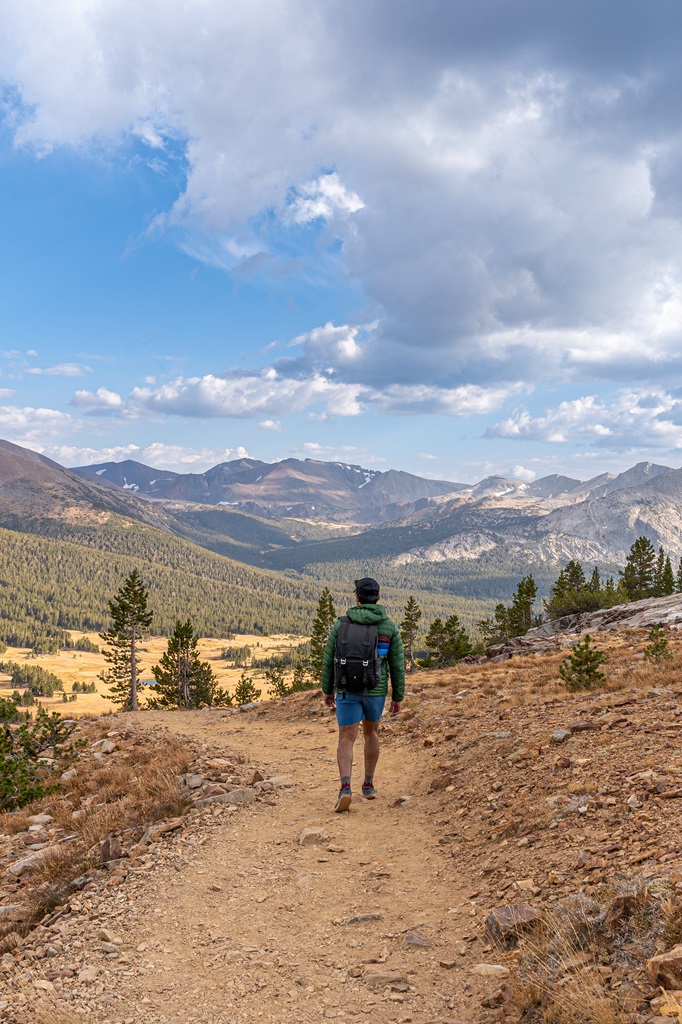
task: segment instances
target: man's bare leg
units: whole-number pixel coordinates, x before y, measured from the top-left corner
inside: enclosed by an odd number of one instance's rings
[[[380,750],[379,733],[379,722],[371,722],[363,719],[364,748],[365,784],[369,783],[372,784]]]
[[[342,784],[346,782],[350,783],[353,760],[353,751],[354,743],[358,733],[359,722],[351,725],[339,727],[339,733],[337,755],[337,760],[339,769],[339,773]]]

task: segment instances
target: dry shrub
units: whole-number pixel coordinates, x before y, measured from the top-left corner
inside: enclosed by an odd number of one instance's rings
[[[668,899],[661,902],[660,907],[660,913],[662,924],[662,937],[667,947],[672,947],[678,944],[682,943],[682,903],[674,899]]]
[[[178,816],[187,809],[188,801],[179,791],[178,776],[186,771],[190,762],[190,751],[180,741],[164,737],[162,744],[151,743],[143,748],[135,748],[133,758],[127,763],[102,763],[86,774],[84,765],[79,768],[79,774],[65,785],[59,795],[41,802],[43,810],[49,808],[55,824],[65,828],[73,838],[54,847],[26,874],[22,894],[22,919],[21,923],[0,921],[0,940],[10,941],[12,931],[24,936],[47,914],[65,902],[73,892],[71,882],[101,864],[101,844],[110,833],[118,833],[135,842],[150,824],[160,819]],[[81,802],[95,799],[96,804],[82,808]],[[75,819],[72,812],[84,809],[85,813]]]
[[[84,1018],[71,1009],[56,1008],[51,1006],[37,1006],[33,1012],[33,1024],[84,1024]]]
[[[605,990],[594,960],[594,954],[599,944],[596,920],[593,915],[594,909],[587,901],[576,900],[572,907],[564,909],[563,913],[546,917],[541,926],[521,942],[517,971],[509,987],[508,1001],[517,1013],[535,1011],[535,1019],[550,1024],[621,1024],[624,1019]]]

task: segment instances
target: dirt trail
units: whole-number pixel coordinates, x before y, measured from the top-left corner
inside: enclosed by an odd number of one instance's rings
[[[270,773],[292,775],[296,795],[284,795],[273,805],[261,804],[219,817],[200,839],[176,839],[173,856],[153,870],[149,883],[114,923],[130,951],[145,946],[138,956],[146,973],[134,970],[118,975],[116,1006],[123,995],[129,1010],[97,1009],[97,1020],[110,1022],[146,1020],[203,1024],[246,1024],[252,1022],[319,1024],[320,1020],[395,1022],[474,1022],[485,1018],[480,999],[495,984],[472,973],[472,965],[485,957],[470,952],[474,916],[481,916],[472,887],[456,875],[455,861],[438,843],[425,803],[414,795],[425,767],[425,753],[407,746],[384,744],[377,777],[381,797],[372,802],[355,799],[350,814],[331,814],[336,790],[336,733],[328,721],[312,723],[225,719],[208,728],[188,716],[166,715],[162,723],[173,731],[209,741],[212,754],[223,749],[243,754]],[[301,847],[300,832],[309,827],[325,828],[330,841]],[[393,981],[371,986],[366,970],[395,974]],[[412,945],[405,932],[417,932],[432,942],[429,946]],[[359,788],[362,750],[358,740],[354,776]],[[413,797],[405,806],[393,806],[402,793]],[[364,914],[369,919],[349,923]]]

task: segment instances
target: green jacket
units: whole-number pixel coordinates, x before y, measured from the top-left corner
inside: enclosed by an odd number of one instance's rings
[[[378,604],[366,604],[349,608],[346,613],[351,622],[377,625],[380,647],[388,645],[388,655],[380,657],[381,671],[381,683],[369,692],[369,696],[382,696],[388,694],[388,679],[390,674],[393,701],[402,702],[404,697],[405,681],[405,665],[402,638],[398,627],[387,617],[385,608]],[[332,628],[325,648],[322,671],[322,691],[329,696],[334,690],[334,657],[336,637],[340,627],[340,619],[337,619]]]

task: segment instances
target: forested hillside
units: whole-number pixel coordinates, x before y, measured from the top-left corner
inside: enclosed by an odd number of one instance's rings
[[[108,602],[128,573],[137,567],[147,584],[154,613],[153,632],[168,635],[178,618],[190,617],[200,635],[224,637],[229,633],[309,633],[322,583],[315,579],[263,571],[233,561],[150,526],[113,516],[104,524],[79,526],[57,520],[33,521],[32,526],[50,536],[41,536],[0,529],[0,639],[21,646],[33,646],[37,638],[57,635],[61,629],[100,630],[109,622]],[[418,591],[426,618],[457,613],[468,626],[490,611],[490,602],[464,601],[442,591]],[[351,600],[353,575],[339,573],[332,586],[339,611]],[[411,590],[407,587],[386,587],[384,595],[392,615],[399,616]]]
[[[312,618],[317,595],[315,586],[237,564],[151,528],[109,523],[102,527],[87,529],[76,539],[46,538],[0,529],[0,639],[21,645],[30,644],[36,636],[54,635],[61,628],[100,630],[108,621],[108,600],[115,594],[125,576],[138,567],[150,589],[150,602],[154,611],[154,632],[166,634],[172,629],[177,618],[191,617],[197,630],[204,636],[226,636],[229,632],[260,633],[301,633]],[[65,526],[64,533],[79,534],[76,529]]]

